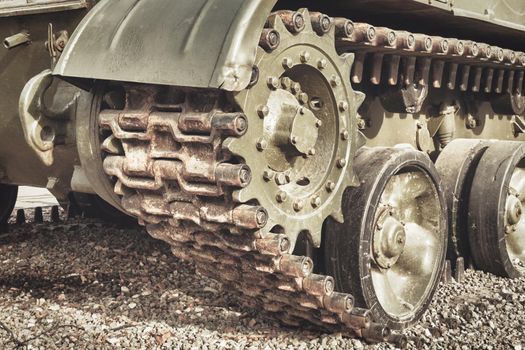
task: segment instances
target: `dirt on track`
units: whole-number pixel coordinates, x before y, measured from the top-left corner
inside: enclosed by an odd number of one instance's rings
[[[285,328],[262,313],[241,307],[236,294],[222,288],[220,284],[197,273],[192,265],[181,261],[172,256],[167,245],[150,237],[140,228],[119,227],[93,221],[78,220],[62,223],[31,223],[10,226],[9,232],[0,235],[0,347],[4,349],[325,349],[386,349],[394,347],[388,344],[370,345],[342,334],[323,334],[315,331]],[[511,281],[468,270],[465,283],[461,285],[454,283],[442,287],[420,325],[406,332],[411,339],[409,348],[458,349],[521,349],[525,344],[525,279]]]

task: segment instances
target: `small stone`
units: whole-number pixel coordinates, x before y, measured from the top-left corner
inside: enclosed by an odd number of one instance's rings
[[[125,294],[129,293],[130,292],[129,288],[125,287],[127,286],[122,286],[121,288],[121,292]]]
[[[137,306],[137,304],[133,302],[129,304],[128,303],[128,308],[131,309],[135,309]]]

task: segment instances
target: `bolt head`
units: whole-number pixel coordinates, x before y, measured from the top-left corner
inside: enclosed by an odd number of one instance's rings
[[[287,196],[286,192],[282,191],[279,191],[276,196],[276,198],[277,202],[282,203],[286,202]]]
[[[317,151],[313,148],[309,150],[308,153],[309,156],[315,156],[316,152]]]
[[[327,191],[329,192],[333,192],[335,190],[336,186],[336,184],[334,182],[330,181],[328,183],[327,181],[326,187],[325,185]]]
[[[304,207],[304,205],[302,201],[300,200],[298,200],[294,202],[293,205],[294,210],[297,212],[301,211]]]
[[[299,143],[299,138],[296,136],[292,136],[290,140],[292,144],[295,144],[293,145],[297,144],[298,141]]]
[[[270,89],[272,90],[276,90],[280,87],[279,80],[277,77],[269,77],[267,80],[267,84]]]
[[[358,129],[363,130],[366,128],[366,121],[364,119],[360,118],[359,118],[357,123]]]
[[[318,196],[316,196],[312,198],[311,203],[312,207],[315,208],[319,208],[322,203],[321,198]]]
[[[256,146],[259,151],[262,151],[266,149],[268,145],[266,140],[262,139],[261,139],[257,141]]]
[[[311,56],[311,54],[309,52],[305,51],[301,53],[300,58],[302,63],[306,63],[310,60]]]
[[[344,101],[341,101],[339,104],[339,108],[341,112],[345,112],[349,109],[349,105],[348,102]]]
[[[342,82],[340,77],[335,75],[334,74],[331,78],[330,82],[332,86],[332,87],[336,87],[340,86]]]
[[[347,130],[343,130],[342,132],[341,130],[341,136],[342,140],[346,141],[347,140],[349,139],[349,132]]]
[[[291,91],[293,94],[297,94],[301,92],[301,87],[300,83],[299,83],[296,82],[291,85]]]
[[[284,57],[282,64],[285,69],[291,69],[293,66],[293,60],[291,58],[287,57],[285,59]]]
[[[303,92],[299,94],[298,99],[301,104],[303,104],[303,105],[308,103],[309,97],[308,99],[308,94],[307,94]]]
[[[346,159],[342,158],[341,158],[337,160],[337,164],[338,168],[343,168],[345,167],[347,163]]]
[[[327,60],[323,58],[318,61],[318,68],[321,70],[326,68],[327,66]]]
[[[263,172],[263,176],[264,180],[268,182],[272,180],[274,178],[275,174],[274,172],[270,170],[267,170]]]
[[[258,114],[260,118],[265,118],[269,113],[269,107],[265,105],[260,105],[257,110],[257,114]]]
[[[287,176],[283,173],[280,173],[275,176],[275,180],[277,184],[277,185],[282,186],[280,185],[285,185],[289,182],[287,180]]]
[[[323,125],[323,122],[322,121],[318,119],[315,124],[316,127],[319,128]]]

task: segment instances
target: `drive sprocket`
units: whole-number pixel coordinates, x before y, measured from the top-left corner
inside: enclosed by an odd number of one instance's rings
[[[235,200],[243,204],[254,200],[268,211],[268,223],[262,230],[266,233],[284,233],[290,241],[292,250],[299,234],[306,232],[315,246],[320,246],[322,224],[329,215],[342,222],[341,201],[343,191],[349,186],[358,185],[351,166],[357,146],[357,110],[365,95],[353,91],[349,78],[354,54],[339,55],[335,48],[335,33],[333,27],[321,36],[316,32],[310,20],[302,20],[277,13],[269,18],[258,49],[252,86],[236,95],[235,99],[248,120],[249,129],[242,137],[226,139],[224,146],[235,155],[242,158],[252,171],[252,179],[249,185],[237,191],[234,195]],[[316,16],[305,10],[296,12],[304,19]]]

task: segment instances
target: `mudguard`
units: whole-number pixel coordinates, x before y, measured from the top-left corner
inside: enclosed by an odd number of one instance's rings
[[[277,0],[101,0],[87,15],[73,34],[52,74],[68,77],[123,81],[208,88],[221,88],[231,91],[243,90],[249,83],[260,34],[266,20]]]

